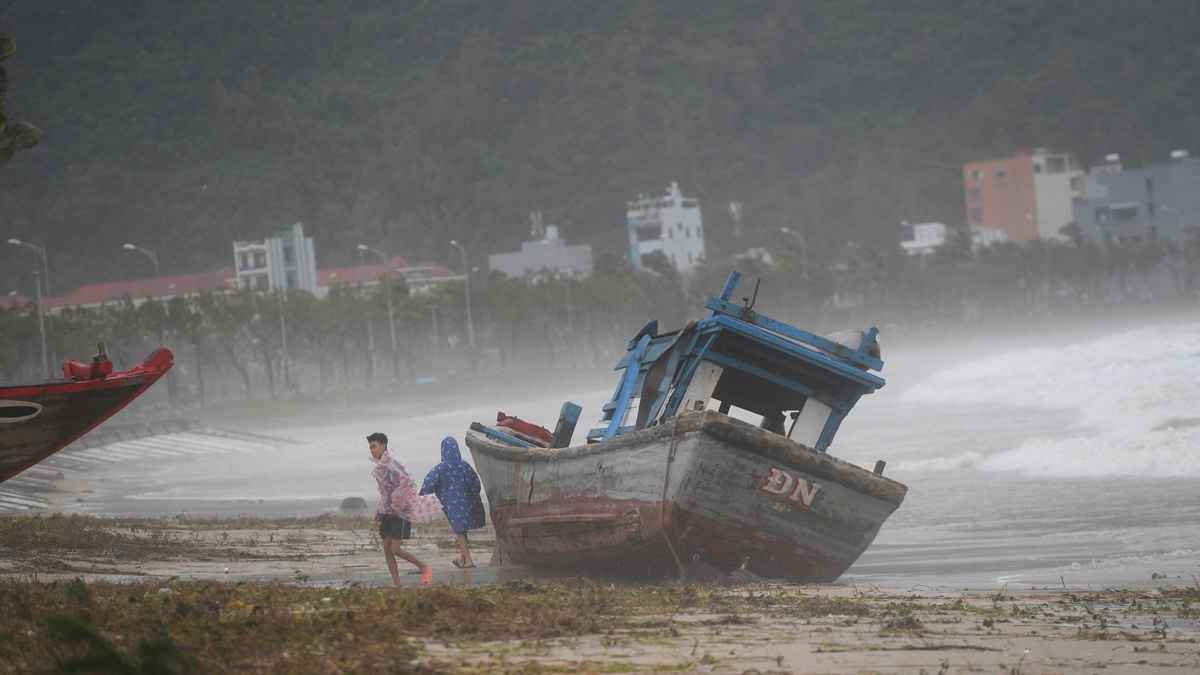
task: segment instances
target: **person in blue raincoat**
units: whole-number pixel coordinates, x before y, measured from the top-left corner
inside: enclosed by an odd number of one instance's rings
[[[456,535],[456,542],[460,551],[460,558],[452,562],[458,567],[475,567],[468,545],[467,534],[469,530],[485,527],[484,507],[480,498],[481,484],[478,476],[472,467],[462,460],[458,444],[454,438],[446,437],[441,444],[442,461],[425,476],[419,495],[436,494],[450,524]]]

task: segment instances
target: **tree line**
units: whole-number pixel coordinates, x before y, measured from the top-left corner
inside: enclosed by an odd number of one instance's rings
[[[274,398],[346,390],[402,389],[416,381],[452,378],[468,384],[475,377],[503,372],[529,378],[564,369],[581,370],[611,367],[624,352],[628,338],[653,317],[665,331],[701,315],[704,297],[717,293],[731,268],[747,277],[738,296],[750,296],[758,279],[757,310],[818,332],[875,324],[883,328],[885,340],[957,327],[982,325],[1120,304],[1195,302],[1200,291],[1200,240],[1177,246],[1156,243],[1118,245],[1103,249],[1084,242],[1005,243],[973,252],[965,238],[954,237],[933,255],[912,257],[859,244],[823,252],[807,251],[798,239],[783,239],[772,247],[756,247],[680,276],[661,256],[648,256],[642,271],[634,271],[617,256],[600,256],[592,276],[580,279],[546,274],[534,280],[493,275],[473,281],[471,299],[477,344],[467,344],[465,287],[456,282],[411,295],[400,279],[391,281],[397,350],[392,351],[386,287],[340,285],[320,298],[306,292],[213,292],[163,301],[131,298],[95,309],[67,308],[48,317],[48,350],[59,357],[85,358],[103,340],[119,368],[133,365],[160,343],[171,347],[177,355],[176,373],[168,384],[171,401],[183,406],[234,398]],[[0,311],[0,382],[41,379],[36,308],[28,305]]]

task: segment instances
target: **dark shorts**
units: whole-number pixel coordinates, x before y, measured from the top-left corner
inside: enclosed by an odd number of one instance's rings
[[[380,516],[379,529],[380,537],[385,539],[389,538],[394,539],[407,539],[411,538],[411,521],[396,515],[385,514]]]

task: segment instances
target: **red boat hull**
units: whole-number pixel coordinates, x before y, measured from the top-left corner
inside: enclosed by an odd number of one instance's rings
[[[0,387],[0,482],[7,480],[51,456],[118,412],[139,396],[165,374],[173,366],[173,354],[164,348],[156,351],[138,366],[97,379],[78,381],[61,381],[29,386]]]

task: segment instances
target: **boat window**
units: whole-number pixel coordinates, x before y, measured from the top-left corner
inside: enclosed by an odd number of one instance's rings
[[[760,423],[763,416],[798,410],[803,406],[806,397],[800,393],[792,391],[780,385],[734,369],[726,368],[713,392],[713,397],[719,401],[755,413]]]
[[[728,412],[724,413],[731,417],[755,426],[760,426],[763,420],[763,416],[736,406],[730,406]]]
[[[641,398],[636,396],[630,399],[630,404],[625,416],[622,420],[620,426],[623,427],[632,425],[634,420],[638,420]]]
[[[784,410],[770,411],[765,415],[713,398],[707,402],[706,410],[716,411],[742,421],[783,436],[789,436],[799,414],[799,410]]]
[[[731,368],[725,368],[706,407],[780,435],[790,436],[800,411],[804,409],[808,398],[805,394],[792,390],[777,383]]]

